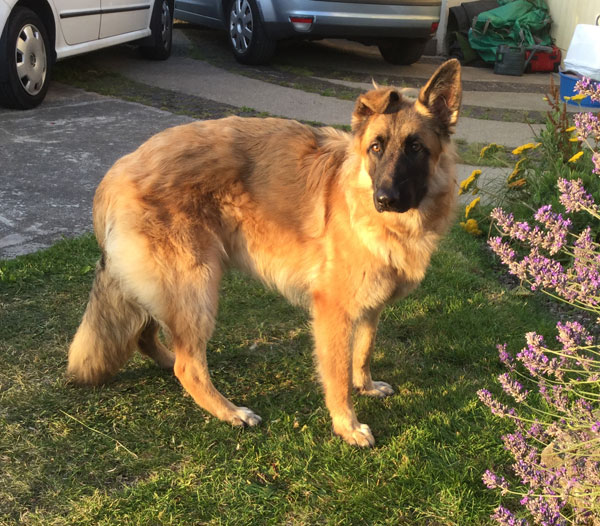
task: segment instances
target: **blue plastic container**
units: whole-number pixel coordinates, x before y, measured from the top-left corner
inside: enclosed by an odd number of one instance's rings
[[[578,76],[560,71],[559,73],[560,77],[560,100],[565,101],[564,97],[572,97],[578,94],[574,89],[576,82],[581,79]],[[586,98],[576,102],[575,101],[567,100],[567,104],[577,106],[593,108],[600,108],[600,102],[595,102],[590,99],[590,97],[586,97]]]

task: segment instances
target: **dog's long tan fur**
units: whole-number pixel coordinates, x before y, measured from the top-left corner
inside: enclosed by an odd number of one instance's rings
[[[208,373],[205,347],[212,334],[217,310],[219,281],[226,266],[240,267],[281,291],[291,301],[305,305],[312,313],[317,362],[335,432],[354,445],[374,445],[369,427],[358,422],[350,400],[352,387],[367,395],[386,396],[394,392],[387,383],[372,381],[369,365],[379,315],[385,304],[412,291],[423,278],[435,245],[451,221],[456,192],[453,151],[448,137],[456,123],[460,101],[460,67],[455,60],[442,65],[414,102],[391,88],[377,89],[359,97],[353,117],[353,134],[326,128],[318,129],[287,120],[230,118],[175,127],[153,137],[135,151],[118,161],[101,182],[94,200],[94,228],[102,253],[86,312],[70,348],[68,374],[77,381],[97,384],[117,373],[137,348],[173,372],[198,404],[214,416],[237,425],[256,425],[261,419],[247,408],[236,407],[215,389]],[[397,174],[404,158],[423,159],[419,151],[427,153],[423,174],[409,176],[426,178],[426,192],[418,204],[403,212],[375,209],[376,173],[383,173],[393,157]],[[166,349],[157,338],[159,324],[170,333],[174,353]],[[395,154],[391,148],[406,149],[415,136],[419,142],[412,153]]]

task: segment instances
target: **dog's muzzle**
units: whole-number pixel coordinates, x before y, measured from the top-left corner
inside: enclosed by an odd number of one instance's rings
[[[397,192],[385,190],[380,188],[374,194],[374,202],[376,210],[381,213],[384,212],[391,212],[402,213],[407,211],[412,207],[407,203],[401,201],[400,196]]]

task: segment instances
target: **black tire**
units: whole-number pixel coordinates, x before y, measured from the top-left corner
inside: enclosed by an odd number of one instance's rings
[[[152,33],[148,40],[148,44],[141,45],[141,51],[144,57],[153,60],[167,60],[171,54],[172,46],[173,20],[173,0],[156,0],[154,6],[150,24],[150,28]]]
[[[269,38],[265,32],[255,0],[234,0],[228,3],[227,12],[227,21],[228,41],[236,60],[243,64],[255,65],[268,63],[275,53],[276,41]]]
[[[381,54],[386,61],[392,64],[401,65],[409,65],[417,62],[424,52],[428,39],[408,38],[400,38],[387,41],[378,45]]]
[[[30,109],[40,104],[45,97],[48,89],[54,54],[53,46],[50,42],[46,28],[38,15],[30,9],[22,7],[16,7],[11,14],[0,39],[0,105],[7,107],[21,109]]]

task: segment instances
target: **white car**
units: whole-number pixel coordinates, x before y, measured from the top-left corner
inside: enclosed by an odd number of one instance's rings
[[[114,45],[135,41],[139,41],[143,53],[147,58],[163,60],[169,57],[171,50],[174,0],[0,0],[0,105],[13,108],[29,109],[41,103],[46,94],[53,64],[57,60]]]

